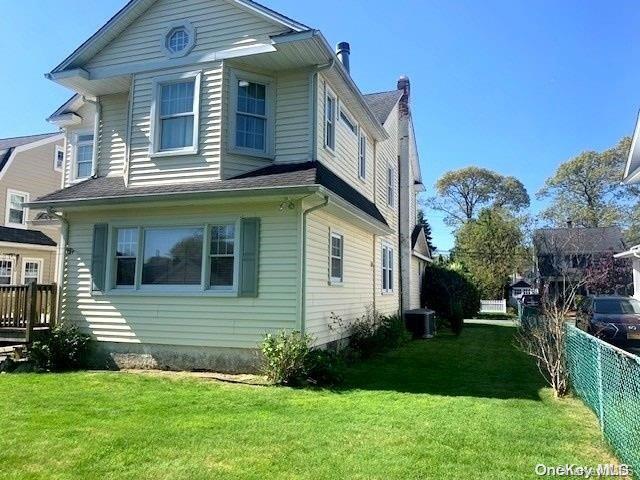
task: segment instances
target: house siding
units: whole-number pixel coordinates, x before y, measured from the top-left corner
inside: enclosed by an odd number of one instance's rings
[[[425,262],[413,256],[412,256],[410,261],[411,269],[410,296],[410,308],[412,309],[421,308],[420,299],[420,295],[422,280],[422,273],[424,270]]]
[[[234,49],[262,44],[270,44],[269,36],[285,32],[286,28],[263,19],[256,15],[225,0],[158,0],[146,12],[87,63],[86,68],[92,70],[134,64],[140,64],[167,61],[162,42],[165,34],[172,24],[178,21],[190,21],[196,30],[196,43],[189,56],[197,59],[202,55],[229,49]]]
[[[25,244],[17,246],[5,247],[0,247],[0,258],[5,259],[9,259],[13,261],[12,284],[24,284],[23,268],[25,260],[40,260],[42,269],[41,276],[41,283],[46,284],[56,282],[56,277],[55,272],[57,255],[55,247],[47,250],[32,248]]]
[[[298,291],[299,285],[298,224],[299,216],[294,213],[283,215],[276,204],[247,204],[243,207],[204,205],[148,208],[140,218],[147,222],[174,224],[214,222],[217,216],[260,216],[259,296],[255,298],[225,297],[200,295],[194,296],[166,293],[147,295],[141,293],[122,295],[107,291],[103,296],[91,292],[91,261],[93,224],[106,222],[132,221],[131,210],[95,211],[69,214],[70,225],[69,242],[75,251],[67,257],[65,273],[66,280],[61,303],[63,320],[72,322],[100,342],[133,343],[190,346],[256,348],[266,331],[298,328]]]
[[[307,221],[307,247],[305,317],[305,331],[313,337],[316,344],[320,345],[337,340],[348,334],[346,327],[355,320],[373,309],[374,294],[373,289],[373,253],[374,237],[371,233],[356,227],[351,223],[320,209],[308,215]],[[329,281],[329,240],[331,231],[343,235],[343,282],[338,285],[331,285]],[[338,325],[332,315],[341,319],[342,325]]]
[[[128,94],[106,95],[99,99],[101,107],[101,122],[99,136],[98,153],[97,172],[99,176],[122,176],[124,171],[125,164],[127,123],[129,100]]]

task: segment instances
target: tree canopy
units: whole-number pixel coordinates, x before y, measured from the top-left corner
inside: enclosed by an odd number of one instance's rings
[[[508,283],[511,274],[521,265],[525,250],[522,243],[523,237],[519,221],[501,208],[482,209],[477,219],[466,222],[456,233],[455,250],[455,259],[462,263],[476,283],[484,298],[503,298],[505,287]]]
[[[428,200],[429,206],[446,214],[444,221],[449,225],[457,227],[475,218],[477,214],[482,208],[495,207],[508,209],[514,214],[529,206],[529,196],[523,184],[516,177],[504,176],[488,169],[471,166],[457,170],[446,172],[436,183],[437,196]]]
[[[631,142],[630,137],[623,137],[615,146],[602,152],[586,151],[561,164],[552,176],[547,179],[544,186],[537,194],[538,199],[548,198],[552,201],[549,207],[541,213],[542,218],[555,226],[564,226],[569,219],[577,226],[588,227],[598,227],[624,224],[630,220],[628,199],[632,191],[620,183]]]
[[[422,209],[418,209],[417,214],[417,224],[422,226],[424,231],[428,247],[431,253],[433,254],[437,248],[433,243],[432,236],[432,232],[431,227]]]

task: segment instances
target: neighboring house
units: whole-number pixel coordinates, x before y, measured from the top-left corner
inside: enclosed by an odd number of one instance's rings
[[[631,146],[624,172],[622,183],[628,185],[636,185],[640,184],[640,114],[637,119]],[[626,258],[631,260],[633,272],[633,283],[634,297],[640,299],[640,245],[635,245],[629,249],[616,255],[615,258]]]
[[[419,224],[414,226],[411,238],[412,253],[411,258],[411,273],[412,277],[411,286],[412,290],[410,294],[411,303],[410,306],[411,309],[421,308],[426,306],[422,304],[421,290],[427,264],[432,262],[432,255],[427,240],[425,230],[425,226]]]
[[[64,218],[62,251],[66,251],[61,317],[87,331],[120,364],[233,369],[246,368],[266,331],[297,329],[312,335],[317,346],[333,342],[347,334],[334,328],[333,314],[349,323],[372,309],[389,316],[419,305],[418,271],[427,255],[420,247],[413,251],[411,235],[416,221],[416,194],[423,189],[411,113],[409,79],[403,76],[390,91],[363,96],[349,74],[349,45],[342,42],[334,53],[320,32],[249,0],[133,0],[47,76],[78,93],[51,115],[50,121],[64,129],[67,141],[64,189],[31,202],[32,208],[50,209]]]
[[[518,302],[522,297],[523,295],[527,295],[537,293],[533,285],[523,279],[521,279],[514,283],[509,286],[509,305],[516,306]]]
[[[564,228],[551,228],[535,230],[533,240],[534,250],[535,273],[540,293],[544,289],[552,294],[562,294],[565,290],[567,284],[584,277],[586,270],[604,257],[609,257],[622,252],[626,249],[620,227],[609,227],[587,228],[568,226]]]
[[[26,205],[29,201],[59,189],[61,185],[61,175],[64,158],[64,135],[59,132],[21,137],[0,139],[0,207],[4,221],[0,229],[0,285],[31,283],[51,283],[56,280],[57,258],[57,245],[59,234],[59,225],[37,210],[29,209]]]

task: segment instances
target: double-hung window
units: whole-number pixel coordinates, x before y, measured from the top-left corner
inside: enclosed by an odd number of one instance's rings
[[[367,138],[361,131],[358,138],[358,174],[361,179],[366,179],[366,154]]]
[[[382,246],[382,293],[392,293],[394,286],[394,268],[393,249],[388,246]]]
[[[54,170],[57,171],[61,172],[63,170],[64,162],[64,148],[58,145],[55,146],[54,157]]]
[[[235,127],[235,147],[241,149],[246,149],[251,151],[267,153],[267,85],[265,84],[243,80],[238,80],[237,87]]]
[[[35,259],[25,259],[23,266],[23,279],[25,284],[35,283],[39,283],[41,280],[40,276],[41,272],[41,265],[42,261]]]
[[[234,223],[228,224],[213,225],[211,228],[210,251],[210,287],[214,289],[229,289],[233,288],[235,276],[236,231],[236,227]]]
[[[23,205],[29,201],[29,193],[16,191],[9,189],[7,192],[5,224],[12,227],[25,228],[27,220],[28,209]]]
[[[90,177],[92,174],[93,167],[94,141],[94,137],[93,133],[79,133],[76,138],[74,175],[75,179],[82,179]]]
[[[138,245],[139,229],[135,227],[133,228],[121,228],[116,230],[115,271],[115,283],[116,287],[133,287],[135,283],[136,262],[138,254]]]
[[[330,279],[331,283],[342,283],[343,279],[343,268],[344,260],[343,255],[344,251],[343,246],[343,236],[336,233],[331,233],[330,240]]]
[[[389,208],[395,206],[395,173],[393,168],[389,166],[387,170],[387,199]]]
[[[336,112],[336,105],[337,101],[335,96],[334,96],[327,90],[325,97],[325,111],[324,113],[325,135],[324,143],[325,147],[331,150],[335,150],[335,134]]]
[[[8,285],[12,283],[13,267],[13,260],[6,258],[2,258],[0,261],[0,285]]]
[[[193,154],[197,153],[198,143],[200,74],[196,72],[155,80],[155,95],[153,110],[152,154],[160,155]]]

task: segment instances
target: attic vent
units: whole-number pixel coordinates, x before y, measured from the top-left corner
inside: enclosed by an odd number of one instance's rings
[[[188,22],[178,22],[170,26],[165,33],[162,43],[163,48],[167,56],[171,58],[181,57],[187,55],[195,45],[195,39],[196,33],[194,27]]]

